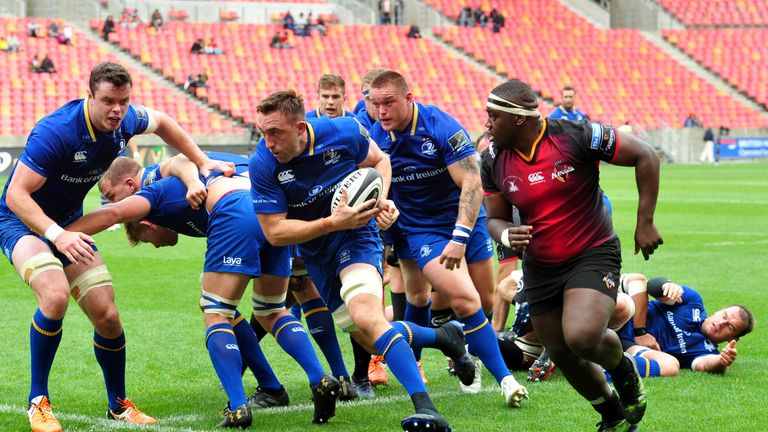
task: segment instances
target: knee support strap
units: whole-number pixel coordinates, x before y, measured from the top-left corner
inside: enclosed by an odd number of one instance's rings
[[[106,266],[102,264],[84,272],[73,280],[70,284],[70,289],[72,297],[79,303],[88,293],[91,289],[104,286],[112,286],[112,280],[111,275]]]
[[[383,286],[375,281],[379,280],[375,276],[375,272],[367,269],[357,269],[347,272],[342,279],[342,285],[340,291],[340,295],[345,304],[348,304],[351,299],[360,294],[368,294],[373,295],[380,299],[383,299]]]
[[[63,266],[60,260],[58,260],[51,252],[43,252],[29,258],[22,264],[20,275],[26,284],[30,284],[35,277],[44,272],[50,270],[55,270],[57,269],[63,271]]]
[[[516,337],[514,340],[515,345],[522,350],[524,354],[534,358],[538,358],[543,350],[543,346],[539,343],[526,340],[520,337]]]
[[[279,295],[268,296],[254,293],[252,297],[253,315],[260,317],[267,316],[271,314],[279,312],[285,309],[287,291]]]
[[[200,300],[200,306],[204,314],[217,314],[231,319],[234,318],[237,306],[239,302],[238,300],[234,300],[226,299],[222,297],[208,292],[203,289]]]
[[[333,319],[337,326],[346,332],[350,332],[359,331],[359,329],[354,323],[351,317],[345,304],[341,304],[332,314]]]

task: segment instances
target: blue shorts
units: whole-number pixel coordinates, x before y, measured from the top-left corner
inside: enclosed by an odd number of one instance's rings
[[[395,244],[400,258],[416,261],[419,269],[423,269],[427,263],[440,256],[445,247],[452,238],[452,229],[439,231],[437,229],[431,232],[412,233],[397,236]],[[493,257],[494,251],[493,241],[487,230],[485,217],[477,219],[466,247],[465,257],[468,264],[479,262]]]
[[[305,258],[305,265],[308,273],[331,312],[335,310],[344,303],[340,296],[341,282],[339,276],[340,272],[349,265],[358,263],[369,264],[375,268],[382,275],[382,244],[378,234],[378,230],[368,225],[359,229],[346,231],[340,247],[336,250],[327,252],[335,257],[330,265],[318,265]]]
[[[207,248],[204,268],[204,272],[229,273],[238,273],[258,278],[262,273],[284,277],[290,276],[290,249],[286,247],[274,247],[267,242],[253,210],[250,192],[246,190],[231,192],[221,198],[210,213],[207,236]]]
[[[73,263],[56,248],[54,244],[31,230],[14,214],[0,214],[0,247],[8,260],[12,265],[12,254],[16,245],[21,238],[27,235],[35,236],[45,243],[51,250],[54,256],[61,261],[64,268]],[[90,245],[94,251],[98,251],[96,245],[92,243]]]

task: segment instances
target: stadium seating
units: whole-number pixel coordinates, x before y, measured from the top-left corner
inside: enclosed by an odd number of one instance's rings
[[[768,49],[766,42],[768,38],[768,28],[744,28],[742,29],[695,29],[675,31],[664,31],[663,36],[671,43],[675,45],[709,69],[719,75],[735,88],[745,93],[764,106],[768,107]]]
[[[106,48],[97,46],[93,41],[75,30],[72,45],[60,45],[54,38],[31,38],[27,36],[27,18],[7,18],[0,18],[0,35],[15,31],[23,51],[15,53],[0,52],[0,108],[0,135],[26,135],[31,129],[37,120],[71,99],[85,96],[91,67],[105,60],[118,61]],[[158,82],[139,71],[129,68],[134,81],[133,102],[146,105],[168,114],[178,120],[181,125],[192,134],[221,134],[242,133],[243,129],[216,113],[212,113],[190,100],[178,96]],[[48,53],[58,72],[51,74],[31,72],[29,62],[36,53]],[[43,29],[48,25],[48,19],[34,18]]]
[[[559,101],[561,88],[566,85],[575,86],[577,93],[577,105],[593,118],[616,124],[622,124],[628,121],[649,130],[664,127],[682,127],[685,118],[691,113],[696,113],[706,125],[726,125],[730,127],[752,127],[767,126],[764,114],[742,104],[694,74],[644,38],[635,30],[603,30],[592,25],[555,0],[540,0],[536,2],[523,2],[507,0],[494,0],[493,4],[506,16],[506,26],[497,34],[486,28],[450,27],[436,29],[435,34],[501,73],[526,81],[545,96]],[[457,15],[464,3],[475,5],[468,1],[428,0],[437,8],[445,7],[447,16]]]
[[[317,78],[324,73],[339,73],[347,82],[347,108],[352,108],[359,98],[360,79],[370,67],[386,67],[401,71],[412,84],[415,97],[420,102],[437,104],[456,117],[471,131],[481,131],[485,122],[484,102],[488,92],[498,81],[426,39],[410,39],[406,37],[407,27],[330,25],[327,37],[292,37],[289,41],[297,49],[269,49],[269,41],[280,26],[231,23],[193,23],[173,22],[160,32],[141,27],[133,29],[120,28],[117,33],[120,46],[179,84],[183,83],[188,74],[205,72],[210,76],[207,101],[250,123],[255,122],[255,103],[277,89],[292,87],[304,94],[308,110],[315,104]],[[206,39],[213,36],[225,55],[190,54],[190,46],[199,37]]]
[[[687,26],[763,26],[768,25],[768,0],[656,0],[659,4]]]

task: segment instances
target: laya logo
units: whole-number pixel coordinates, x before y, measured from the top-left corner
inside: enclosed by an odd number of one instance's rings
[[[421,153],[424,155],[430,156],[436,153],[436,149],[434,145],[434,144],[429,138],[425,138],[425,142],[421,145]]]
[[[559,182],[565,183],[568,179],[568,174],[576,170],[574,167],[558,159],[555,163],[552,173],[551,179],[561,181]]]
[[[295,178],[295,177],[292,170],[287,170],[280,172],[277,177],[279,181],[283,184],[290,182],[296,179]]]
[[[513,193],[519,191],[518,183],[521,179],[516,176],[511,176],[505,178],[503,182],[504,191],[502,192],[509,193]]]
[[[336,164],[339,160],[340,158],[340,154],[333,149],[331,149],[323,153],[323,157],[324,163],[327,167],[327,165]]]
[[[312,188],[309,192],[309,197],[315,196],[316,195],[322,191],[323,187],[322,185],[316,185],[316,186]]]
[[[541,183],[545,181],[545,179],[541,171],[537,171],[539,172],[535,172],[528,175],[529,184],[531,185]]]
[[[232,266],[240,266],[242,263],[242,259],[239,257],[230,257],[224,256],[223,259],[223,265]]]
[[[79,151],[74,154],[74,162],[85,162],[87,158],[87,151]]]
[[[429,256],[432,252],[431,247],[430,249],[429,245],[424,245],[420,247],[420,252],[419,252],[421,257],[425,257]]]

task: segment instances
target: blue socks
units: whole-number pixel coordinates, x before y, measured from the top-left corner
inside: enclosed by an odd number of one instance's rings
[[[310,342],[304,327],[291,315],[285,315],[278,319],[272,328],[272,332],[277,342],[285,352],[295,359],[304,370],[309,378],[310,386],[314,386],[319,384],[324,372],[317,356]]]
[[[496,336],[482,309],[478,309],[475,313],[464,318],[459,318],[459,321],[464,325],[463,329],[470,352],[480,358],[485,366],[492,374],[499,384],[504,377],[510,374],[501,355]]]
[[[407,321],[422,327],[429,327],[430,321],[430,312],[431,300],[429,300],[426,306],[421,307],[415,306],[409,302],[406,301],[405,315],[405,321]],[[413,347],[414,355],[417,360],[420,360],[422,351],[420,347]]]
[[[383,355],[389,368],[404,387],[410,396],[415,393],[422,392],[426,393],[426,389],[416,364],[416,360],[410,347],[406,342],[405,338],[393,328],[386,331],[380,338],[375,341],[375,346],[379,352]]]
[[[633,358],[637,366],[639,374],[643,377],[653,377],[661,375],[659,363],[655,360],[649,359],[642,357],[638,356],[634,356]]]
[[[214,368],[229,399],[230,405],[233,409],[243,404],[247,403],[247,400],[241,378],[242,361],[234,331],[232,326],[228,323],[220,323],[209,327],[206,332],[206,345]]]
[[[126,395],[125,384],[125,368],[126,362],[125,337],[123,332],[119,337],[114,339],[107,339],[95,332],[93,341],[95,357],[103,372],[107,391],[110,410],[120,406],[116,399],[125,399]]]
[[[335,331],[334,322],[326,304],[320,297],[306,302],[301,307],[303,310],[307,326],[312,337],[320,348],[330,367],[332,374],[336,377],[349,377],[348,373],[344,363],[338,340]]]
[[[38,309],[34,314],[30,330],[31,366],[31,383],[29,401],[40,395],[48,396],[48,378],[55,356],[58,347],[62,337],[62,326],[63,320],[53,320],[48,318]]]
[[[392,327],[401,335],[405,338],[407,343],[411,346],[414,352],[417,348],[420,352],[423,347],[434,347],[436,337],[435,336],[435,330],[431,328],[422,327],[409,322],[398,321],[391,323]]]
[[[282,386],[270,366],[261,349],[257,337],[249,323],[245,321],[243,316],[237,311],[234,318],[234,325],[233,330],[240,349],[242,358],[247,366],[253,373],[260,387],[266,390],[279,390]]]

